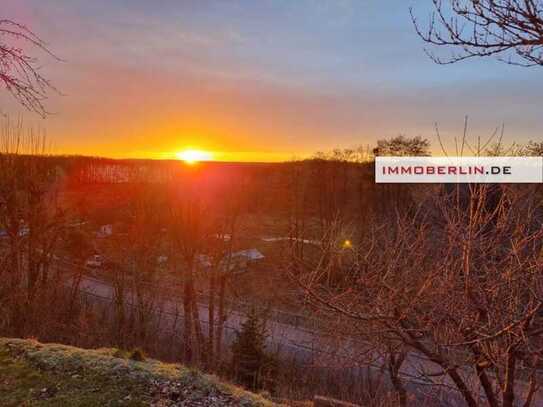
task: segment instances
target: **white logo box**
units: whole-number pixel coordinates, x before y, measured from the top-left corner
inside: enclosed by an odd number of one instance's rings
[[[375,183],[543,183],[543,157],[466,157],[451,156],[447,157],[376,157],[375,168]]]

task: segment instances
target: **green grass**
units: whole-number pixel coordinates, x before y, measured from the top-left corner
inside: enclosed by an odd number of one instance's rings
[[[192,399],[203,405],[230,406],[272,406],[272,403],[258,396],[231,385],[222,382],[214,376],[201,373],[176,364],[167,364],[151,359],[136,361],[128,359],[115,349],[85,350],[68,346],[53,344],[42,344],[33,340],[6,339],[0,338],[0,406],[72,406],[76,407],[91,406],[146,406],[150,405],[167,406],[183,400],[189,404]]]
[[[143,406],[148,405],[151,399],[140,386],[135,385],[128,380],[123,380],[119,378],[112,380],[105,375],[94,371],[85,371],[83,375],[79,369],[62,369],[50,370],[39,368],[24,358],[14,354],[4,346],[0,349],[0,406],[19,406],[24,405],[35,406]],[[128,400],[124,398],[137,396],[137,400]]]

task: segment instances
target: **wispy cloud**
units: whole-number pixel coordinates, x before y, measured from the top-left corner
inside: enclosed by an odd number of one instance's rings
[[[238,151],[241,144],[247,151],[271,151],[275,154],[293,154],[341,145],[371,144],[375,139],[404,132],[431,136],[434,121],[440,121],[444,134],[454,134],[466,113],[472,117],[473,131],[483,134],[505,120],[511,136],[522,140],[539,137],[543,129],[538,106],[543,87],[539,71],[510,67],[487,60],[446,67],[433,65],[422,52],[422,45],[411,28],[406,4],[390,0],[383,2],[362,2],[354,0],[264,0],[257,2],[246,0],[161,1],[159,5],[144,0],[86,1],[49,0],[45,6],[41,0],[7,0],[6,13],[31,25],[67,63],[60,64],[44,59],[44,70],[67,96],[52,98],[51,109],[60,113],[45,122],[50,134],[57,135],[57,143],[71,150],[84,149],[94,154],[123,155],[123,147],[129,143],[133,151],[169,151],[201,137],[201,144],[226,151]],[[0,99],[9,110],[18,110],[3,94]]]

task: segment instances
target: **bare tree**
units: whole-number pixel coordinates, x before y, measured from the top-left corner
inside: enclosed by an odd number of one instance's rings
[[[55,89],[49,80],[40,73],[38,60],[27,53],[25,46],[33,47],[44,52],[58,60],[48,48],[44,41],[25,26],[7,19],[0,19],[0,81],[16,100],[27,109],[44,117],[48,113],[44,105],[48,92]]]
[[[227,283],[232,274],[231,272],[232,256],[234,245],[237,239],[240,205],[239,198],[241,194],[233,194],[230,199],[222,199],[222,212],[216,221],[214,238],[208,246],[207,251],[209,255],[211,266],[207,273],[208,283],[208,368],[212,370],[223,357],[222,347],[224,339],[224,329],[227,317]]]
[[[165,212],[164,200],[159,191],[151,185],[145,185],[138,193],[133,209],[129,211],[129,218],[130,222],[127,232],[111,238],[106,250],[112,280],[115,291],[116,319],[115,329],[119,346],[125,346],[128,332],[124,328],[126,310],[128,310],[134,339],[139,346],[147,346],[156,340],[156,335],[149,335],[159,330],[156,326],[158,321],[155,317],[159,308],[158,294],[161,288],[160,282],[165,277],[159,261],[165,235],[161,231],[165,223],[164,217],[159,215]],[[131,307],[126,306],[131,303]]]
[[[536,0],[432,0],[435,10],[430,19],[427,27],[422,27],[419,23],[411,10],[412,21],[418,34],[423,40],[431,45],[452,47],[456,50],[449,58],[442,58],[430,51],[426,52],[436,63],[447,64],[475,57],[497,56],[499,60],[511,64],[523,66],[543,65],[543,1]]]
[[[206,239],[209,235],[210,221],[206,206],[195,185],[189,182],[183,184],[181,180],[177,183],[184,186],[183,195],[179,194],[179,187],[173,187],[174,191],[170,209],[169,226],[170,232],[172,265],[174,273],[180,276],[183,288],[182,296],[184,313],[183,318],[184,323],[183,330],[183,350],[186,363],[198,363],[205,365],[207,356],[205,343],[199,315],[197,283],[198,273],[201,269],[201,256],[205,249]]]
[[[388,364],[400,401],[406,399],[403,383],[411,381],[423,382],[442,392],[444,398],[459,393],[465,404],[474,407],[483,403],[493,406],[511,407],[520,403],[528,407],[538,398],[539,368],[543,356],[541,318],[543,287],[541,240],[543,230],[539,221],[542,210],[530,187],[504,186],[497,203],[489,205],[492,187],[472,185],[466,207],[453,198],[436,197],[416,214],[398,215],[393,222],[365,226],[368,232],[348,250],[341,246],[342,227],[336,227],[336,244],[323,249],[322,255],[293,262],[292,275],[298,282],[307,298],[329,321],[338,339],[348,343],[355,337],[359,341],[356,347],[347,347],[352,358],[383,353],[394,357]]]
[[[59,247],[64,228],[64,213],[57,202],[59,176],[53,162],[46,155],[46,143],[44,137],[32,132],[26,132],[21,122],[15,123],[5,120],[0,131],[0,229],[3,235],[3,244],[0,252],[2,267],[0,276],[6,283],[0,288],[0,303],[9,317],[7,321],[8,328],[21,335],[30,327],[35,335],[38,329],[44,325],[38,315],[44,312],[43,304],[53,302],[57,293],[54,286],[59,284],[58,269],[52,267],[52,261]]]

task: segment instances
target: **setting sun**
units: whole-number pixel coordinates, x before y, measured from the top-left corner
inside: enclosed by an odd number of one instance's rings
[[[212,160],[213,156],[212,153],[205,151],[193,149],[188,149],[180,152],[176,153],[176,157],[181,160],[188,164],[194,164],[201,161],[207,161]]]

